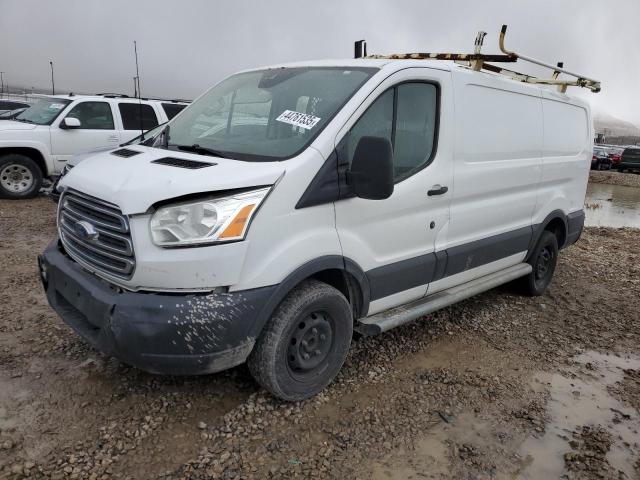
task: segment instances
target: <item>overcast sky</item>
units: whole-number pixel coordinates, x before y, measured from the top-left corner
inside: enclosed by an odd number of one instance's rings
[[[352,57],[354,39],[367,38],[369,54],[413,51],[444,51],[471,52],[477,30],[487,30],[484,53],[498,52],[498,34],[502,23],[508,24],[507,47],[553,63],[563,60],[566,68],[602,80],[603,92],[596,94],[580,92],[599,110],[640,125],[640,0],[361,0],[357,1],[249,0],[0,0],[0,67],[10,85],[45,87],[50,85],[49,59],[54,61],[56,86],[59,91],[132,93],[134,76],[133,39],[138,41],[142,94],[151,96],[193,98],[211,85],[237,70],[268,64],[309,59]]]

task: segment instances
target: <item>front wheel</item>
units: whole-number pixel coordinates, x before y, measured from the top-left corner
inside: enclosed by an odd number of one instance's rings
[[[264,329],[247,361],[249,369],[257,382],[276,397],[288,401],[299,401],[316,395],[332,381],[342,367],[348,351],[353,333],[353,322],[350,304],[341,292],[325,283],[313,280],[307,280],[291,291],[278,307]]]
[[[552,232],[544,230],[528,262],[532,267],[532,272],[521,279],[521,284],[525,293],[531,296],[540,296],[545,292],[552,279],[556,266],[558,255],[558,242],[556,237]]]
[[[39,167],[34,160],[26,156],[18,154],[9,154],[0,157],[0,197],[12,199],[22,199],[35,197],[38,193],[41,187],[43,179],[42,173]]]

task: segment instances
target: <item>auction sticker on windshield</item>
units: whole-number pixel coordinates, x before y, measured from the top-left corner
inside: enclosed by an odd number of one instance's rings
[[[286,110],[275,120],[285,123],[293,125],[298,126],[305,129],[310,129],[314,127],[321,119],[321,118],[306,114],[289,110]]]
[[[54,103],[48,106],[49,109],[59,110],[63,108],[64,108],[65,104],[58,103]]]

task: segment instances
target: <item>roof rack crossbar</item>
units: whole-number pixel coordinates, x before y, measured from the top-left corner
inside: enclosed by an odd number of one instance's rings
[[[556,66],[522,54],[507,50],[504,45],[507,27],[503,24],[499,39],[499,46],[502,54],[480,54],[486,32],[478,32],[475,42],[474,54],[456,53],[401,53],[386,55],[368,55],[364,54],[364,58],[383,59],[447,60],[465,64],[476,71],[484,70],[505,75],[517,81],[534,84],[557,86],[559,91],[564,93],[568,86],[576,86],[586,88],[597,94],[601,89],[600,81],[564,69],[564,62],[558,62]],[[505,63],[513,63],[519,60],[524,61],[553,70],[551,77],[547,79],[521,73],[494,65],[486,62]],[[356,52],[359,46],[362,55],[362,45],[366,43],[362,40],[356,43]],[[575,78],[575,80],[558,78],[561,73]]]
[[[563,68],[561,64],[553,65],[531,57],[505,49],[504,42],[508,25],[503,25],[499,37],[499,46],[501,51],[505,54],[514,56],[518,59],[544,67],[552,69],[556,78],[561,73],[577,78],[576,82],[563,82],[567,85],[576,85],[590,89],[595,93],[599,92],[601,88],[600,82],[596,80],[577,73],[572,72]],[[558,85],[562,85],[562,83],[558,83]]]

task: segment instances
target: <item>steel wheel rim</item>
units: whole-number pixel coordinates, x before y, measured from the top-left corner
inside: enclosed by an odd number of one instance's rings
[[[553,260],[554,255],[553,252],[549,246],[545,246],[541,251],[538,256],[536,260],[535,269],[535,278],[536,282],[540,282],[545,280],[551,267]]]
[[[286,354],[287,368],[293,377],[303,381],[315,376],[325,369],[327,359],[330,355],[333,348],[335,335],[333,318],[325,311],[313,311],[299,320],[293,328],[289,337]]]
[[[18,164],[9,164],[0,171],[0,185],[10,192],[17,193],[23,193],[31,189],[34,183],[34,177],[31,171],[25,166]]]

